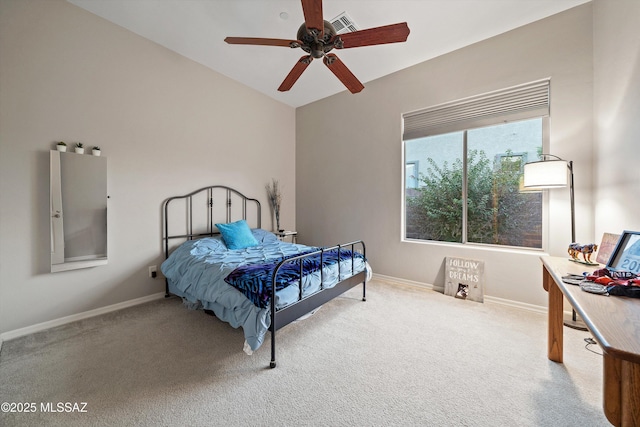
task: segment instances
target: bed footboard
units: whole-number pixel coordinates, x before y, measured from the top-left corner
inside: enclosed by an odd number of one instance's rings
[[[276,349],[275,336],[277,330],[283,327],[318,308],[324,304],[361,283],[363,286],[362,301],[366,301],[366,280],[367,276],[366,263],[361,271],[354,274],[356,261],[361,253],[362,259],[366,261],[366,250],[364,242],[360,240],[323,249],[311,253],[289,258],[279,263],[274,272],[272,280],[271,311],[271,324],[269,329],[271,333],[271,355],[270,368],[276,368],[276,361],[275,357]],[[299,261],[300,269],[298,279],[299,292],[297,301],[280,309],[276,309],[276,279],[278,272],[282,265]],[[311,295],[303,296],[303,266],[302,259],[320,255],[320,289]],[[325,287],[325,279],[323,273],[322,262],[324,254],[330,251],[337,251],[338,283],[330,287]],[[349,252],[351,263],[350,276],[341,281],[341,251]]]

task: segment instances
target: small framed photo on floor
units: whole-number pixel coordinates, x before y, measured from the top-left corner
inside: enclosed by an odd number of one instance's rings
[[[444,294],[450,296],[460,299],[469,300],[477,302],[483,302],[484,286],[484,261],[452,257],[445,257],[445,285]]]

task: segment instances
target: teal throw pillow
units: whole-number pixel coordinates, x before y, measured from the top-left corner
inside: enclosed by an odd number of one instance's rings
[[[215,224],[221,234],[226,245],[230,249],[241,249],[258,245],[258,242],[253,235],[250,228],[245,220],[240,220],[235,222],[226,224],[221,223]]]

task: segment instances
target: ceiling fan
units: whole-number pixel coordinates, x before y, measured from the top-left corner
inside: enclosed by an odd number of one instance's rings
[[[302,48],[308,55],[302,56],[283,81],[278,90],[284,92],[291,88],[314,58],[323,58],[323,62],[346,87],[351,93],[358,93],[365,87],[334,53],[328,53],[334,48],[341,49],[400,42],[406,41],[410,31],[406,22],[367,29],[339,35],[331,23],[323,19],[322,0],[301,0],[305,21],[298,30],[296,40],[244,37],[225,37],[225,42],[235,44],[277,46],[295,48]]]

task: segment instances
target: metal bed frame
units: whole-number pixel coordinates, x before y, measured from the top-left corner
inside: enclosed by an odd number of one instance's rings
[[[188,194],[167,198],[163,204],[163,238],[165,259],[169,257],[170,251],[169,241],[175,239],[192,240],[221,234],[215,229],[215,224],[224,221],[214,220],[214,209],[218,206],[214,201],[214,193],[218,190],[222,190],[225,195],[225,222],[229,223],[241,218],[247,220],[247,203],[254,204],[256,209],[256,227],[261,229],[261,206],[259,200],[247,197],[238,191],[226,186],[216,185],[201,188]],[[362,301],[366,301],[366,269],[341,281],[329,288],[324,288],[324,274],[320,268],[321,282],[320,290],[303,298],[302,293],[302,263],[300,261],[298,301],[280,309],[276,309],[275,304],[270,305],[271,323],[269,329],[271,336],[271,355],[270,368],[276,368],[276,348],[275,339],[276,331],[294,321],[318,308],[322,305],[361,283],[363,287]],[[366,260],[366,249],[363,241],[359,240],[326,248],[310,253],[289,258],[280,262],[276,267],[273,276],[273,282],[283,264],[294,262],[310,256],[320,255],[321,266],[325,251],[337,250],[340,261],[340,250],[351,250],[351,272],[354,268],[356,250],[360,250]],[[180,228],[184,227],[184,232],[176,234],[170,234],[170,203],[180,200],[185,202],[184,222],[180,221]],[[194,200],[197,200],[195,208],[200,209],[197,205],[198,197],[203,198],[206,211],[204,218],[199,221],[194,218]],[[234,196],[240,202],[241,216],[234,218],[232,210]],[[165,297],[171,296],[169,290],[168,279],[165,279]],[[272,286],[272,292],[271,301],[275,301],[276,286]],[[340,278],[340,262],[337,262],[338,278]]]

